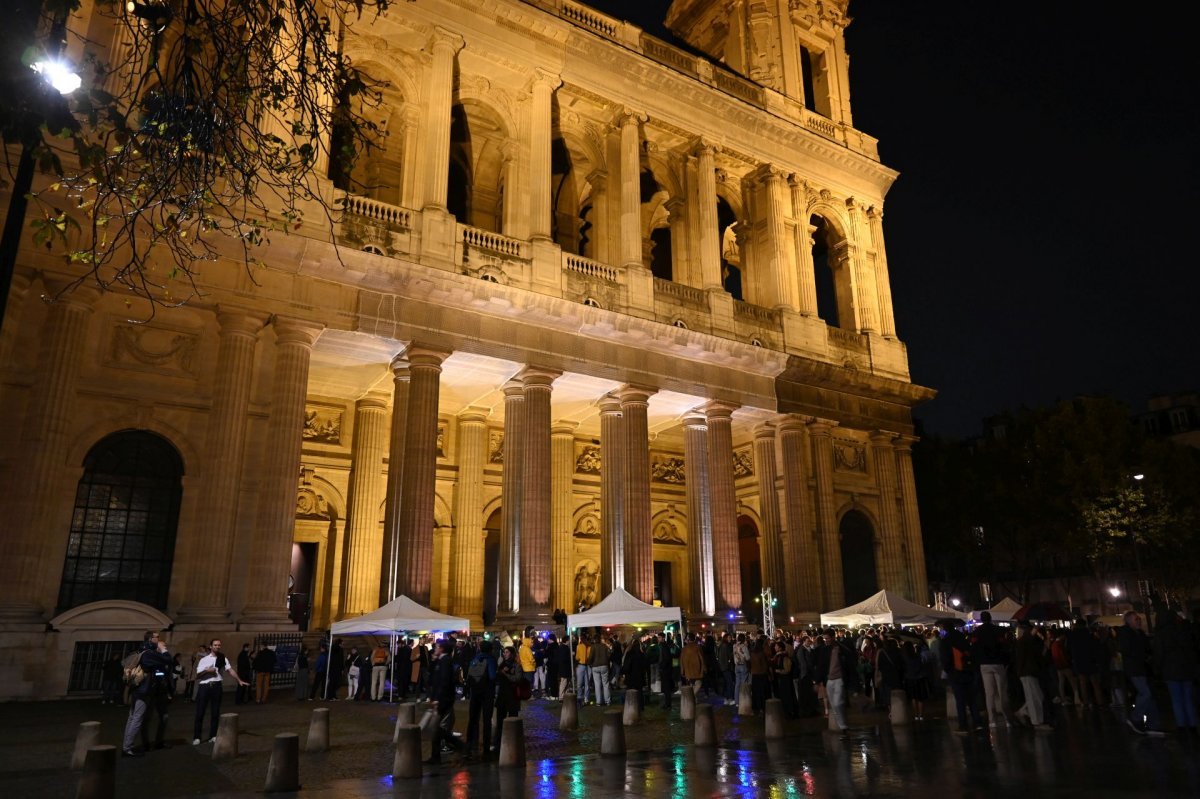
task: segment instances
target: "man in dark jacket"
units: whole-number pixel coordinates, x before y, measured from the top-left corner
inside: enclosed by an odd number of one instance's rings
[[[166,690],[168,677],[172,663],[172,658],[157,632],[146,632],[138,662],[144,675],[140,684],[131,687],[131,709],[124,732],[122,750],[123,756],[139,756],[143,754],[133,750],[134,742],[142,728],[147,709],[153,706],[158,716],[157,740],[159,747],[163,745],[167,718],[166,707],[169,697]],[[147,736],[143,736],[144,743],[148,743]]]
[[[251,692],[250,686],[254,683],[252,660],[250,650],[250,643],[243,646],[236,659],[236,668],[239,675],[243,675],[248,684],[244,686],[240,685],[235,689],[235,704],[239,705],[247,702]]]
[[[984,729],[984,723],[979,710],[976,695],[976,685],[979,679],[978,669],[973,657],[971,643],[961,629],[954,628],[948,631],[940,651],[942,669],[948,676],[957,707],[958,719],[957,734],[966,734],[970,732],[973,724],[975,729]]]
[[[438,720],[434,733],[430,763],[439,763],[444,744],[447,751],[457,746],[453,737],[454,717],[453,711],[456,694],[455,672],[452,658],[451,645],[447,639],[440,639],[435,646],[435,659],[431,667],[430,700],[436,703]]]
[[[814,683],[823,687],[825,694],[828,711],[838,729],[844,732],[848,727],[845,717],[846,696],[858,689],[859,683],[855,651],[847,639],[837,640],[832,632],[826,632],[823,636],[823,645],[816,652],[814,668]]]
[[[1171,697],[1176,726],[1179,732],[1197,733],[1197,724],[1193,686],[1198,670],[1196,643],[1190,623],[1185,620],[1176,612],[1165,607],[1156,608],[1157,625],[1153,645],[1157,673],[1166,682]]]
[[[335,639],[330,649],[327,668],[328,669],[325,699],[336,702],[338,691],[340,687],[345,666],[345,657],[342,645],[341,639]]]
[[[1009,658],[1007,633],[992,622],[991,612],[983,611],[980,617],[983,624],[976,628],[972,637],[973,653],[980,672],[984,690],[987,714],[990,725],[994,727],[1001,725],[1001,717],[1004,726],[1009,726],[1009,711],[1007,666]]]
[[[626,690],[638,690],[638,701],[640,710],[644,710],[645,706],[646,694],[648,690],[648,664],[639,638],[634,637],[630,642],[625,652],[622,665],[622,672],[624,676]]]
[[[1123,616],[1124,626],[1116,628],[1117,644],[1121,655],[1125,676],[1134,687],[1136,695],[1133,709],[1126,724],[1137,734],[1161,735],[1161,721],[1158,707],[1149,687],[1149,664],[1151,656],[1151,643],[1143,628],[1141,616],[1132,610]]]
[[[1045,722],[1044,707],[1044,695],[1041,688],[1040,677],[1044,671],[1047,660],[1046,646],[1043,640],[1033,633],[1032,626],[1028,621],[1023,621],[1018,624],[1013,653],[1014,668],[1022,686],[1026,700],[1024,706],[1016,711],[1017,718],[1026,718],[1035,729],[1046,731],[1053,729]]]
[[[253,661],[253,668],[255,675],[255,703],[261,704],[267,702],[269,695],[271,675],[275,668],[277,658],[274,650],[270,647],[264,645],[257,652]]]
[[[478,740],[482,731],[482,754],[484,758],[490,757],[492,719],[495,699],[497,662],[493,652],[493,642],[489,640],[481,641],[478,653],[469,662],[465,671],[470,701],[469,706],[469,718],[466,736],[466,754],[469,758],[475,753]]]

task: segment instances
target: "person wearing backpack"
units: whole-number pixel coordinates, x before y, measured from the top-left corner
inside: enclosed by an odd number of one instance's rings
[[[970,641],[961,629],[955,628],[947,632],[941,652],[943,669],[947,674],[955,699],[958,715],[958,723],[957,734],[968,734],[972,729],[979,730],[986,729],[976,698],[976,683],[979,677]]]
[[[490,734],[495,700],[497,663],[493,651],[493,641],[485,640],[480,643],[479,652],[471,659],[466,670],[466,681],[469,688],[470,701],[466,739],[466,757],[472,757],[477,751],[476,746],[482,736],[482,757],[490,759],[492,738]]]
[[[144,753],[133,750],[135,740],[141,730],[148,706],[159,698],[156,692],[160,687],[165,698],[166,682],[173,661],[165,644],[161,640],[158,632],[149,631],[144,634],[144,643],[133,666],[126,665],[125,672],[130,687],[131,709],[124,731],[121,755],[129,757],[140,757]],[[159,716],[157,735],[161,746],[165,731],[166,715],[165,710],[158,710]]]

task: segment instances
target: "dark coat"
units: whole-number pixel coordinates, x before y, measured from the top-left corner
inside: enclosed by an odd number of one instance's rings
[[[647,683],[648,669],[648,664],[645,654],[638,644],[631,644],[627,650],[622,665],[622,673],[624,677],[626,688],[644,690]]]
[[[434,662],[431,674],[430,693],[430,698],[440,703],[453,702],[456,695],[455,667],[451,656],[443,655]]]
[[[1118,648],[1121,654],[1123,667],[1126,675],[1132,677],[1141,677],[1148,676],[1148,669],[1152,653],[1150,639],[1143,630],[1139,630],[1126,626],[1116,628]]]
[[[1153,647],[1156,669],[1160,678],[1169,681],[1191,681],[1197,677],[1197,664],[1196,643],[1192,633],[1191,625],[1179,619],[1171,614],[1165,624],[1158,626],[1153,642]]]

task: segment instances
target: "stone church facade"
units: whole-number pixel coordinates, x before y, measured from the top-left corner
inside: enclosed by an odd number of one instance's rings
[[[139,639],[142,629],[169,628],[175,652],[217,634],[237,643],[268,632],[321,629],[402,594],[483,627],[546,621],[555,608],[573,612],[620,586],[643,600],[682,606],[693,625],[754,621],[759,589],[773,589],[776,624],[799,625],[884,587],[921,602],[928,601],[911,457],[911,409],[934,393],[911,382],[905,348],[895,329],[884,240],[883,199],[897,174],[880,163],[875,140],[852,125],[843,1],[674,0],[666,23],[691,49],[682,49],[572,0],[420,0],[350,23],[344,41],[356,64],[387,83],[377,119],[388,134],[328,196],[343,209],[331,231],[316,224],[270,243],[252,273],[232,259],[204,269],[201,298],[136,325],[123,299],[82,287],[45,304],[72,276],[54,256],[22,250],[0,338],[0,406],[11,430],[0,460],[9,507],[2,552],[10,573],[0,587],[0,694],[21,698],[68,695],[69,665],[89,643]]]

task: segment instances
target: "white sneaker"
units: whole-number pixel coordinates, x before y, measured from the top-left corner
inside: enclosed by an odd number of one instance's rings
[[[195,746],[201,744],[201,739],[197,738],[192,741],[192,745]]]
[[[207,743],[215,744],[216,740],[216,737],[214,736],[207,741]]]

